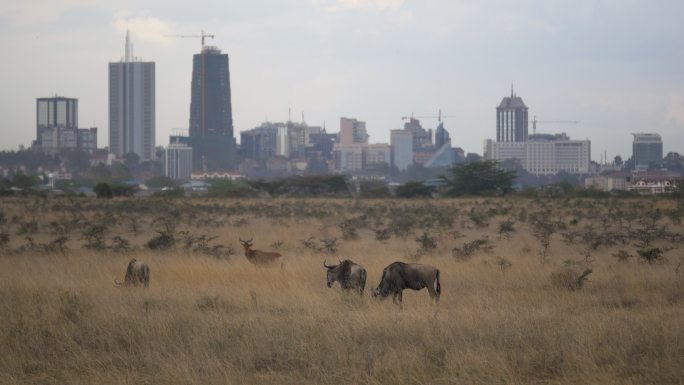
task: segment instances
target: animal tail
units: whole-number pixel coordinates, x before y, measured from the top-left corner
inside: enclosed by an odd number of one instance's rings
[[[360,273],[359,292],[362,295],[364,291],[366,282],[367,274],[366,270],[365,269],[361,269]]]
[[[441,290],[440,277],[440,273],[439,269],[437,269],[436,274],[436,287],[435,289],[437,294],[437,298],[439,298],[441,295]]]

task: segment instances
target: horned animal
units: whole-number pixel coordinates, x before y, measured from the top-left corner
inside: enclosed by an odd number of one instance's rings
[[[249,262],[256,265],[268,265],[273,263],[278,258],[282,256],[280,253],[274,252],[269,252],[252,249],[253,243],[253,238],[246,241],[239,238],[242,245],[245,251],[245,255]]]
[[[115,279],[115,285],[118,286],[131,286],[129,285],[137,286],[142,283],[145,287],[149,286],[150,275],[150,271],[149,266],[145,263],[137,260],[134,258],[130,260],[130,261],[127,267],[124,282],[122,283]]]
[[[335,281],[339,282],[343,290],[356,290],[359,295],[363,295],[366,282],[367,273],[363,266],[359,265],[348,259],[343,261],[342,261],[337,265],[326,265],[327,259],[323,264],[327,271],[327,285],[330,289]]]
[[[393,303],[402,303],[402,291],[405,289],[420,290],[426,287],[431,298],[437,303],[441,294],[440,273],[439,269],[429,265],[413,264],[409,264],[401,262],[394,262],[386,267],[383,271],[379,286],[373,290],[372,296],[384,298],[393,294]]]

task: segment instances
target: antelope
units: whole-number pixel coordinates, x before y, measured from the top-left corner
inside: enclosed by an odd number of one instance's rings
[[[249,240],[242,240],[240,237],[239,239],[245,251],[245,256],[250,263],[257,265],[268,265],[276,261],[276,259],[281,257],[281,254],[276,252],[269,252],[251,249],[252,245],[253,238]]]

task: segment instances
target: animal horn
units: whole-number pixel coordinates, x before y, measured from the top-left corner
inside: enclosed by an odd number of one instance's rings
[[[115,285],[115,286],[119,287],[117,286],[122,286],[122,283],[116,279],[114,279]]]
[[[324,267],[325,267],[329,269],[336,267],[333,265],[328,265],[326,264],[327,260],[328,259],[324,260],[324,265],[323,263]]]

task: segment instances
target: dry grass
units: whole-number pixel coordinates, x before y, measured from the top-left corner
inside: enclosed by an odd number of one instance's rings
[[[289,384],[485,384],[502,383],[525,384],[681,384],[684,377],[684,280],[675,273],[677,249],[667,252],[668,262],[650,265],[633,260],[623,264],[610,256],[618,246],[601,248],[592,255],[592,273],[583,288],[574,292],[554,287],[550,278],[569,259],[581,262],[580,245],[565,245],[556,234],[552,240],[549,264],[541,265],[536,251],[539,246],[527,224],[518,222],[510,240],[499,240],[496,230],[503,217],[492,217],[487,228],[455,221],[453,228],[428,228],[437,239],[438,249],[421,256],[414,238],[423,232],[415,230],[406,239],[394,238],[384,242],[376,241],[371,229],[359,229],[359,239],[341,242],[337,258],[350,258],[366,267],[369,273],[365,298],[325,287],[324,255],[301,246],[300,239],[329,236],[340,237],[339,216],[307,217],[249,218],[248,223],[236,220],[249,214],[238,214],[206,228],[184,225],[186,229],[220,236],[217,242],[237,245],[238,236],[255,238],[255,248],[266,249],[276,241],[284,241],[279,251],[284,255],[283,267],[259,268],[250,265],[239,251],[227,260],[175,250],[161,253],[140,248],[127,254],[82,249],[78,231],[73,231],[66,255],[51,253],[12,253],[23,241],[15,235],[0,261],[0,384],[228,384],[232,383]],[[377,284],[383,267],[396,260],[416,260],[437,266],[441,270],[442,296],[438,307],[431,304],[427,292],[405,291],[403,308],[371,299],[368,293]],[[113,279],[121,279],[128,260],[133,256],[151,265],[151,288],[115,289]],[[536,206],[533,201],[464,200],[430,202],[436,206],[489,207],[503,202],[533,212]],[[476,252],[466,261],[451,256],[451,248],[487,236],[493,249]],[[110,227],[111,234],[124,234],[137,247],[154,235],[148,222],[137,236],[128,233],[123,224]],[[23,200],[0,201],[6,216],[29,215]],[[332,203],[351,213],[356,201],[310,201],[311,205]],[[67,216],[50,210],[35,219],[41,224]],[[642,210],[676,207],[673,202],[646,202]],[[370,206],[394,204],[408,208],[419,203],[365,202]],[[34,239],[46,241],[51,238],[42,224]],[[496,261],[503,256],[513,265],[502,272]],[[564,202],[549,202],[555,212],[565,211]],[[682,233],[682,227],[663,220],[673,231]],[[82,210],[86,217],[96,217],[97,211]],[[19,225],[7,225],[10,233],[15,234]],[[153,219],[154,214],[140,214],[144,218]],[[463,237],[454,239],[456,229]]]

